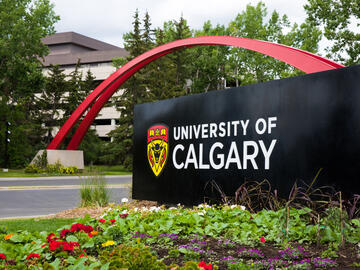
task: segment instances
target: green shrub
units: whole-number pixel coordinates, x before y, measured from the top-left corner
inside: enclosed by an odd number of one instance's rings
[[[112,253],[110,253],[107,251],[104,252],[101,257],[101,261],[105,264],[105,263],[109,263],[109,269],[117,269],[140,270],[150,270],[148,269],[157,270],[166,269],[166,265],[162,262],[157,260],[157,258],[151,254],[150,249],[146,248],[133,247],[121,245],[116,247]]]
[[[27,173],[43,173],[45,172],[51,174],[67,174],[71,175],[74,174],[79,173],[79,169],[75,166],[66,167],[62,166],[60,162],[56,162],[55,164],[48,164],[44,167],[40,166],[41,162],[35,162],[31,164],[30,164],[25,168],[24,172]]]
[[[42,168],[46,168],[47,164],[48,166],[47,156],[47,152],[45,149],[40,156],[39,154],[34,160],[34,164],[38,167]]]
[[[72,166],[68,167],[60,167],[59,172],[62,174],[75,174],[79,172],[78,168],[75,166]]]
[[[42,168],[37,166],[38,165],[33,164],[29,164],[25,169],[24,172],[27,173],[42,173],[46,171]]]

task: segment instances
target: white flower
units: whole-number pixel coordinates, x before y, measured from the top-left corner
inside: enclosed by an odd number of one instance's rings
[[[139,210],[136,206],[134,209],[134,212],[137,212]]]
[[[237,207],[237,205],[231,205],[230,208],[233,209]]]
[[[124,203],[128,203],[128,198],[125,198],[125,197],[121,199],[121,202]]]
[[[198,215],[203,216],[204,216],[204,213],[202,212],[198,212]]]
[[[240,206],[241,211],[242,210],[246,210],[246,207],[244,206]]]
[[[174,207],[170,207],[169,210],[176,210],[178,208]]]
[[[203,208],[204,207],[203,204],[199,204],[198,207],[199,208]]]

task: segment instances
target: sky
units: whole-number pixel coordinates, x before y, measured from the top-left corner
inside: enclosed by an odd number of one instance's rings
[[[222,24],[227,26],[229,22],[235,18],[237,14],[245,10],[246,4],[256,5],[260,0],[131,0],[50,0],[55,6],[55,13],[60,16],[60,20],[55,26],[57,32],[64,32],[73,31],[123,48],[123,42],[122,35],[132,30],[133,15],[138,8],[141,20],[144,16],[146,11],[148,11],[151,19],[152,27],[161,27],[165,21],[173,20],[177,20],[183,15],[191,29],[201,29],[205,21],[210,20],[213,25]],[[305,0],[263,0],[270,14],[274,9],[282,15],[286,14],[292,23],[300,23],[304,22],[306,16],[303,6],[307,1]]]

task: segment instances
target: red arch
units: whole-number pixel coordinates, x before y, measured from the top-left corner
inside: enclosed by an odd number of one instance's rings
[[[149,63],[162,56],[177,50],[195,46],[214,45],[225,45],[238,47],[255,51],[270,56],[293,66],[307,73],[311,73],[344,67],[345,66],[305,51],[279,44],[239,37],[221,36],[208,36],[204,37],[197,37],[179,40],[162,45],[147,52],[135,58],[120,68],[99,85],[79,106],[73,113],[61,128],[55,137],[46,149],[58,149],[67,135],[80,118],[90,106],[93,102],[93,105],[80,124],[66,149],[69,150],[76,150],[90,126],[101,109],[108,100],[125,81],[140,69]]]

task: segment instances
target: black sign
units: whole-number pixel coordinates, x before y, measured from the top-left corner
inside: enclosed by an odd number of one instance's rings
[[[204,188],[207,182],[214,180],[228,196],[233,196],[237,188],[247,179],[261,181],[265,179],[269,180],[273,189],[277,189],[283,195],[288,194],[295,181],[299,179],[309,184],[322,167],[317,186],[330,185],[339,190],[355,193],[360,193],[360,66],[351,67],[264,83],[177,98],[135,106],[134,129],[133,198],[153,200],[164,202],[194,204],[202,202],[205,194]]]

